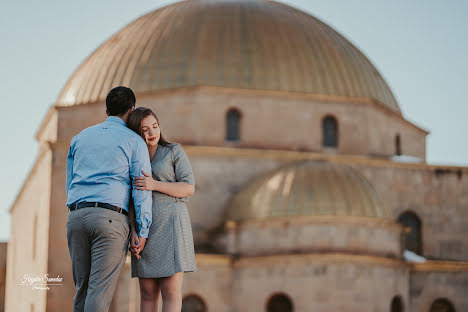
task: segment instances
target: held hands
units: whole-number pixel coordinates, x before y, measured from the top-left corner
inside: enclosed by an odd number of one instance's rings
[[[159,181],[154,180],[151,175],[150,175],[142,170],[142,174],[145,176],[137,177],[135,178],[133,183],[137,188],[139,190],[155,190],[156,188],[156,183]]]
[[[138,259],[141,259],[140,253],[144,248],[146,242],[146,238],[140,237],[132,227],[131,234],[129,251]],[[135,178],[133,183],[137,188],[139,190],[152,190],[154,185],[156,181],[147,173],[142,170],[143,176]]]
[[[131,235],[130,246],[131,244],[130,249],[131,253],[138,259],[141,259],[140,253],[144,248],[146,242],[146,238],[140,237],[138,235],[135,230],[132,230]]]

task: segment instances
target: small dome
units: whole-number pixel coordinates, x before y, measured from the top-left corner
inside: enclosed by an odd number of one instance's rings
[[[228,205],[227,212],[227,219],[236,221],[252,219],[262,219],[276,217],[299,216],[350,216],[384,218],[391,218],[390,212],[379,198],[375,190],[369,182],[355,170],[346,166],[329,163],[325,161],[306,161],[284,167],[262,177],[255,179],[234,196]]]
[[[68,81],[57,99],[57,106],[68,106],[103,101],[111,88],[120,85],[130,86],[137,95],[155,91],[196,86],[213,86],[244,89],[294,92],[318,95],[369,99],[400,114],[399,107],[389,87],[374,66],[355,46],[329,26],[304,12],[274,1],[250,0],[232,1],[194,0],[179,2],[146,14],[122,29],[105,42],[81,64]]]

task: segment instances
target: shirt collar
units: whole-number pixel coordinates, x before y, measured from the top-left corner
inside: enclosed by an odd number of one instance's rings
[[[126,126],[126,123],[120,118],[116,116],[108,116],[106,120],[105,121],[105,122],[109,122],[118,123],[124,126]]]

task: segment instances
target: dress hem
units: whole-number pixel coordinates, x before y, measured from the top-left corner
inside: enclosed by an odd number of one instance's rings
[[[158,277],[152,276],[134,276],[132,273],[131,278],[164,278],[173,276],[177,273],[182,273],[180,272],[187,273],[195,272],[195,270],[191,270],[193,271],[183,271],[175,272],[175,273],[171,275],[157,276]]]

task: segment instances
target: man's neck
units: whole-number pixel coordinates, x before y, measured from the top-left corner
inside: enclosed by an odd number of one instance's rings
[[[108,117],[114,117],[122,119],[125,123],[126,124],[127,124],[128,116],[128,114],[127,114],[123,116],[112,115],[108,115]]]
[[[128,114],[125,115],[121,117],[119,116],[115,116],[121,119],[126,123],[124,124],[127,124],[128,116]]]

